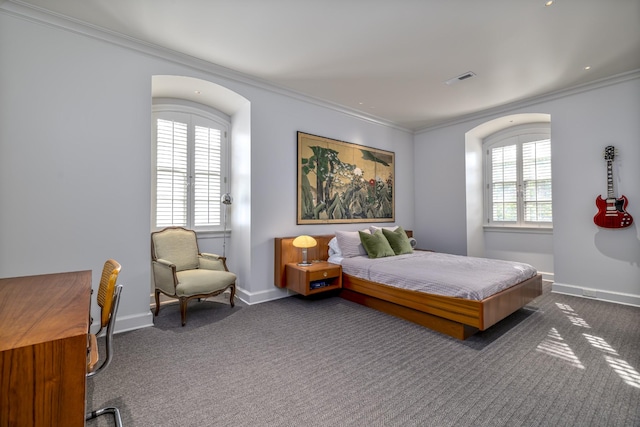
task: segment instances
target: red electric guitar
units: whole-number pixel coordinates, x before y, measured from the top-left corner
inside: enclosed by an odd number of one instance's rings
[[[628,199],[622,194],[620,198],[616,198],[613,187],[613,179],[612,164],[615,154],[615,148],[612,146],[606,146],[604,153],[604,158],[607,163],[607,184],[608,190],[606,200],[599,195],[596,200],[596,205],[598,209],[598,213],[594,217],[594,223],[600,227],[609,228],[624,228],[630,226],[633,222],[632,216],[625,210],[628,204]]]

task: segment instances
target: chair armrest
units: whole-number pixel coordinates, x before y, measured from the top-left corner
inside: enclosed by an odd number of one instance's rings
[[[200,264],[200,268],[211,270],[229,271],[226,265],[226,257],[220,256],[216,254],[206,253],[201,253],[199,259]]]
[[[156,262],[160,264],[165,267],[174,268],[174,269],[176,268],[175,264],[174,264],[167,260],[163,259],[157,259],[157,260],[153,262]]]
[[[198,255],[208,259],[217,260],[225,257],[223,257],[217,254],[209,253],[202,253]]]
[[[167,260],[162,259],[158,259],[152,262],[155,287],[169,294],[175,294],[176,290],[176,286],[178,282],[176,272],[176,265]]]

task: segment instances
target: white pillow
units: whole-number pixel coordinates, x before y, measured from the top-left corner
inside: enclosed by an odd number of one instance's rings
[[[329,241],[328,246],[329,248],[328,253],[330,257],[333,256],[342,256],[336,237],[334,237]]]
[[[368,255],[362,244],[360,238],[358,231],[351,232],[349,231],[337,231],[335,232],[339,250],[343,257],[353,257],[357,256]],[[369,230],[366,229],[361,231],[371,234]]]

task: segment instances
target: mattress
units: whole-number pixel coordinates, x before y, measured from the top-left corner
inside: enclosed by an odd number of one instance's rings
[[[388,257],[371,259],[366,256],[359,256],[346,258],[330,256],[329,261],[342,265],[343,273],[370,281],[400,288],[432,294],[475,300],[482,300],[536,275],[536,269],[529,264],[500,260],[455,255],[424,251],[414,251],[413,253]]]

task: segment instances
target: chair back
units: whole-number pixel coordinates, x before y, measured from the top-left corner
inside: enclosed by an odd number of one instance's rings
[[[110,259],[105,262],[102,273],[97,298],[97,303],[101,309],[100,324],[100,328],[99,333],[109,322],[113,313],[112,306],[114,301],[115,289],[118,276],[122,266],[117,261]]]
[[[169,227],[160,231],[152,233],[151,246],[152,257],[153,261],[160,259],[166,260],[176,265],[176,271],[196,269],[199,267],[199,250],[197,242],[196,234],[193,230],[189,230],[181,227]]]
[[[101,309],[100,320],[100,329],[93,336],[95,341],[95,336],[100,333],[105,326],[107,327],[106,340],[106,355],[102,363],[97,369],[93,367],[86,377],[91,377],[106,368],[111,361],[113,354],[113,343],[112,345],[113,331],[117,310],[119,305],[120,295],[122,289],[122,285],[116,285],[121,266],[117,261],[110,259],[105,262],[103,269],[97,296],[97,303]]]
[[[116,316],[120,300],[120,297],[123,286],[118,284],[115,288],[111,298],[111,306],[109,320],[107,324],[107,328],[105,340],[105,352],[106,354],[101,365],[87,373],[86,377],[91,377],[107,368],[111,362],[113,357],[113,336]]]

